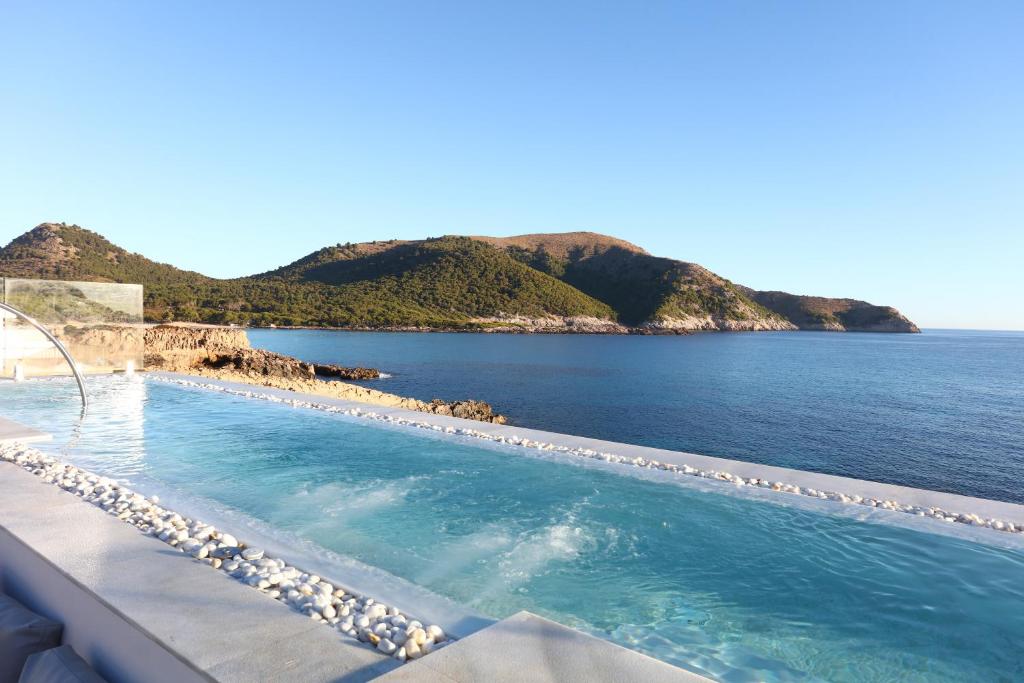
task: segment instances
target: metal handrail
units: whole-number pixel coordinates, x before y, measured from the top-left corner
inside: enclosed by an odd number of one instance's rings
[[[88,401],[83,378],[73,358],[61,342],[41,324],[31,317],[15,308],[5,303],[0,302],[0,309],[8,312],[20,318],[41,332],[47,339],[53,343],[66,360],[77,382],[80,392],[84,411],[88,405]]]

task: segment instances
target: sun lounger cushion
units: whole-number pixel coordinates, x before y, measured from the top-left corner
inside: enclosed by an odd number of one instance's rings
[[[17,683],[25,662],[31,654],[56,647],[60,642],[63,626],[32,612],[10,597],[0,593],[0,683]]]
[[[18,683],[105,683],[103,678],[94,672],[84,660],[79,657],[69,645],[65,645],[31,655],[26,662]]]

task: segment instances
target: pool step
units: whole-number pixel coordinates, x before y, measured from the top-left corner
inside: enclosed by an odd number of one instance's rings
[[[20,424],[11,420],[0,417],[0,444],[15,442],[25,443],[47,441],[51,440],[51,435]]]

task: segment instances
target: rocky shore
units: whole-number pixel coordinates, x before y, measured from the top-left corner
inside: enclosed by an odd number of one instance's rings
[[[447,401],[439,398],[428,402],[392,394],[335,380],[341,379],[362,380],[380,378],[380,371],[368,368],[348,368],[334,365],[307,363],[295,358],[251,347],[244,330],[235,328],[201,327],[173,325],[162,325],[147,329],[145,335],[145,364],[146,368],[215,378],[336,398],[500,424],[504,424],[507,418],[496,413],[487,402],[472,400]]]
[[[735,320],[707,316],[670,317],[651,322],[645,323],[638,328],[652,334],[690,333],[697,331],[725,331],[729,332],[752,331],[797,331],[797,326],[781,318],[765,316],[760,318],[751,318]]]
[[[472,331],[489,332],[547,334],[629,334],[631,329],[608,319],[586,316],[553,316],[533,317],[510,315],[473,318],[468,329]]]

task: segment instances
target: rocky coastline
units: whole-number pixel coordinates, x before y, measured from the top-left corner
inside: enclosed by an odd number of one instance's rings
[[[380,370],[369,368],[349,368],[335,365],[308,363],[289,356],[252,348],[243,329],[205,326],[161,325],[145,330],[145,368],[202,376],[250,384],[407,409],[504,425],[506,418],[495,412],[490,404],[476,400],[445,400],[436,398],[428,402],[413,398],[399,396],[338,380],[365,380],[381,378]]]
[[[754,332],[805,331],[905,333],[920,332],[915,326],[904,319],[888,319],[875,322],[843,325],[837,322],[808,321],[798,325],[779,316],[766,316],[734,319],[706,315],[701,315],[666,317],[636,325],[625,325],[606,319],[580,316],[558,317],[499,316],[470,319],[463,323],[432,326],[383,325],[379,326],[322,326],[294,325],[250,326],[255,329],[314,330],[331,330],[355,332],[450,333],[484,334],[558,334],[666,336],[680,336],[703,332]]]

